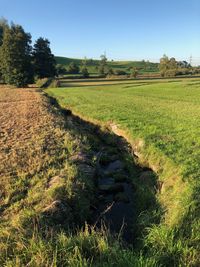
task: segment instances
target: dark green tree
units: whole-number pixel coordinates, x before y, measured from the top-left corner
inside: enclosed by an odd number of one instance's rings
[[[114,72],[112,68],[110,67],[108,70],[107,75],[110,76],[114,75]]]
[[[80,68],[79,67],[75,62],[71,62],[69,65],[68,69],[68,73],[71,74],[78,74],[80,72]]]
[[[17,86],[17,87],[21,87],[25,86],[33,81],[33,74],[31,62],[31,35],[25,32],[21,26],[12,24],[11,27],[5,27],[3,34],[3,40],[2,44],[0,48],[0,60],[1,64],[0,65],[1,69],[2,77],[5,83]]]
[[[104,75],[106,72],[107,63],[107,59],[105,55],[101,55],[100,57],[101,59],[99,63],[99,69],[98,67],[99,74]]]
[[[61,64],[57,64],[56,66],[56,70],[57,76],[66,74],[67,72],[66,68]]]
[[[87,67],[84,66],[81,70],[82,75],[84,78],[88,78],[89,77],[89,73]]]
[[[1,18],[0,21],[0,47],[2,45],[3,41],[3,35],[5,28],[8,28],[9,27],[8,24],[7,20],[3,18]]]
[[[8,27],[8,24],[6,19],[2,18],[0,20],[0,47],[2,45],[3,41],[3,34],[6,27]],[[0,63],[0,82],[2,80],[1,65],[1,60]]]
[[[33,54],[33,58],[34,72],[38,79],[39,78],[43,78],[52,77],[56,76],[56,62],[54,56],[51,51],[50,47],[50,43],[48,39],[41,38],[37,39],[34,45],[33,51],[32,56]]]
[[[137,78],[138,72],[138,71],[134,66],[131,71],[131,75],[130,76],[134,78]]]

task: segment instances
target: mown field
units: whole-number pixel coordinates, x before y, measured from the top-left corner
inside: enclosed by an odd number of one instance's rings
[[[200,114],[200,79],[189,79],[175,80],[158,80],[149,82],[143,81],[134,81],[127,84],[121,84],[90,86],[81,86],[80,82],[72,87],[48,89],[47,93],[57,98],[61,106],[70,109],[76,114],[87,120],[121,129],[126,137],[135,149],[140,157],[141,164],[149,165],[156,171],[159,176],[161,187],[157,196],[164,210],[163,219],[159,225],[155,226],[151,225],[145,238],[151,250],[150,254],[159,266],[199,266],[200,240],[200,210],[199,203],[200,183],[199,179],[200,175],[200,122],[199,118]]]

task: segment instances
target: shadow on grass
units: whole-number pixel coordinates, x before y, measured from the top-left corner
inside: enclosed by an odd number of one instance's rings
[[[122,137],[115,134],[106,128],[85,120],[73,114],[72,111],[61,107],[55,98],[48,96],[49,102],[61,112],[66,122],[66,130],[72,131],[74,135],[78,135],[82,137],[82,142],[85,138],[89,147],[86,157],[84,156],[77,161],[77,167],[81,175],[88,167],[93,169],[93,173],[89,178],[94,185],[93,195],[90,199],[87,216],[86,221],[91,225],[100,228],[104,225],[109,228],[112,234],[117,236],[124,240],[124,242],[133,245],[138,246],[146,232],[146,228],[159,223],[163,214],[162,208],[158,202],[156,195],[158,192],[159,184],[157,175],[150,168],[140,166],[137,162],[137,158],[129,143]],[[121,185],[122,190],[115,192],[99,187],[99,183],[102,179],[112,181],[117,179],[121,180],[117,185]],[[112,173],[104,173],[105,167],[117,160],[123,164],[123,168]],[[87,179],[87,172],[82,175]],[[121,177],[125,177],[124,181]],[[102,156],[99,158],[99,153]]]

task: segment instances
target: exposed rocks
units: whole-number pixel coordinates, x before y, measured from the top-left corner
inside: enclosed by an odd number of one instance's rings
[[[83,163],[79,164],[79,168],[80,172],[84,174],[85,176],[89,178],[93,178],[94,177],[96,172],[95,168],[87,164],[81,164]]]
[[[124,166],[125,165],[121,162],[123,161],[117,160],[116,161],[109,163],[109,164],[106,169],[106,172],[110,173],[120,170],[122,170]]]
[[[122,192],[124,189],[123,185],[119,183],[115,183],[115,184],[108,185],[104,184],[100,186],[99,185],[99,190],[102,191],[106,191],[107,193],[111,193]]]
[[[123,192],[121,192],[117,193],[114,197],[114,199],[116,202],[120,202],[129,203],[130,201],[130,200],[127,194]]]

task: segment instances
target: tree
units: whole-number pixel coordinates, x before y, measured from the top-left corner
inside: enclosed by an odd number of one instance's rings
[[[98,69],[99,74],[104,75],[105,73],[105,67],[102,65],[100,65]]]
[[[137,78],[138,72],[139,71],[135,68],[132,68],[131,75],[131,77],[136,78]]]
[[[105,66],[107,64],[107,60],[106,55],[101,55],[100,57],[101,59],[100,64]]]
[[[22,87],[33,81],[33,74],[31,62],[31,36],[29,33],[25,33],[24,29],[21,26],[12,24],[11,27],[5,27],[3,35],[3,42],[0,48],[0,54],[1,70],[2,76],[4,81],[8,84],[14,85],[18,87]]]
[[[83,67],[81,71],[82,74],[84,78],[88,78],[89,77],[89,73],[87,67]]]
[[[168,71],[168,66],[169,58],[164,54],[162,58],[160,60],[159,69],[162,77],[164,77],[166,73],[167,69]]]
[[[107,65],[107,59],[105,55],[101,55],[100,58],[101,58],[98,70],[99,72],[99,74],[104,75],[105,73],[105,69]]]
[[[112,68],[110,67],[108,70],[107,74],[110,76],[114,75],[114,72]]]
[[[65,67],[61,64],[57,64],[56,67],[56,72],[58,76],[61,75],[63,75],[67,73],[67,71]]]
[[[5,28],[9,27],[8,26],[7,20],[6,20],[3,18],[1,18],[0,21],[0,48],[3,42],[3,36]],[[2,80],[1,64],[1,60],[0,63],[0,80]]]
[[[54,56],[51,51],[50,47],[50,43],[48,39],[45,39],[41,37],[39,38],[38,38],[34,45],[32,56],[33,55],[34,72],[35,74],[38,78],[43,78],[54,77],[56,74],[56,62]]]
[[[7,20],[3,18],[1,18],[0,21],[0,47],[2,45],[3,41],[3,35],[5,28],[8,28],[9,27],[8,24]]]
[[[170,58],[170,59],[165,55],[160,59],[160,63],[159,66],[160,72],[162,77],[171,77],[176,75],[177,73],[178,66],[177,62],[175,58]]]
[[[68,73],[71,74],[78,74],[80,72],[80,68],[79,67],[75,62],[71,62],[69,65],[68,69]]]

